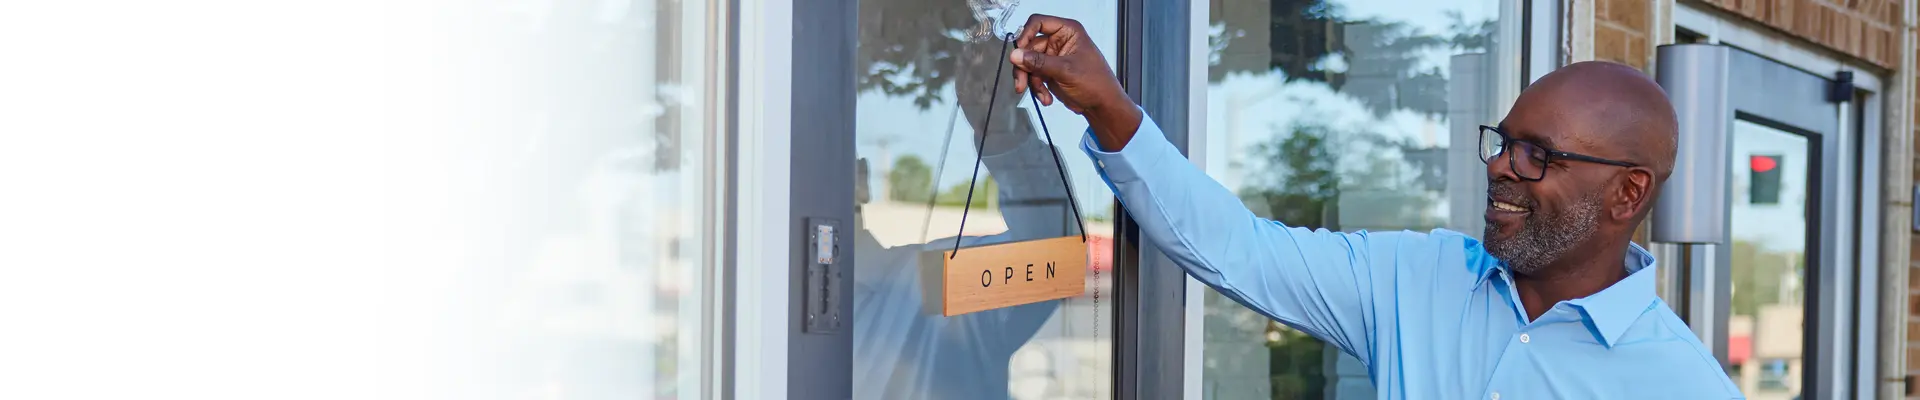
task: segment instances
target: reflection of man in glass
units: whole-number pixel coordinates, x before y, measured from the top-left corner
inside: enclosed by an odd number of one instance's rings
[[[1185,159],[1124,92],[1078,21],[1037,15],[1026,24],[1008,61],[1019,68],[1020,85],[1086,116],[1091,127],[1082,145],[1148,239],[1191,275],[1245,306],[1336,346],[1365,363],[1381,398],[1657,398],[1720,399],[1741,397],[1718,363],[1691,331],[1654,292],[1654,259],[1630,239],[1652,206],[1660,184],[1673,170],[1676,129],[1674,110],[1657,84],[1633,68],[1611,63],[1581,63],[1559,68],[1526,88],[1500,127],[1482,127],[1479,148],[1489,182],[1484,243],[1453,231],[1348,233],[1293,228],[1252,215],[1238,198]]]
[[[953,237],[890,247],[881,244],[867,224],[918,224],[922,221],[871,221],[856,207],[855,251],[857,259],[854,330],[855,399],[987,399],[1008,397],[1009,358],[1029,341],[1057,310],[1061,301],[1050,301],[947,317],[925,311],[924,302],[938,302],[922,291],[922,274],[939,272],[940,265],[921,265],[923,253],[952,250]],[[1009,230],[990,236],[965,236],[959,240],[964,247],[1056,237],[1077,233],[1071,227],[1064,183],[1055,166],[1051,147],[1034,135],[1026,115],[1014,106],[1023,98],[1011,94],[1012,78],[1003,76],[993,105],[991,126],[984,131],[977,130],[986,121],[989,99],[1001,45],[997,41],[965,46],[954,85],[969,126],[977,128],[972,143],[978,145],[986,171],[996,181],[998,193],[978,193],[982,196],[998,195],[999,211]],[[868,178],[857,177],[859,202],[869,203]],[[975,219],[987,210],[975,205]],[[908,242],[919,241],[922,226]],[[954,156],[970,159],[974,156],[963,152]]]

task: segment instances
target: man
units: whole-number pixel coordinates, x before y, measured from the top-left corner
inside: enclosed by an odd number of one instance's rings
[[[1453,232],[1343,233],[1292,228],[1253,216],[1235,196],[1184,159],[1136,105],[1129,100],[1078,21],[1034,15],[1020,33],[1009,60],[1015,68],[1016,91],[1036,90],[1045,104],[1058,101],[1087,118],[1091,128],[1082,145],[1146,237],[1186,271],[1223,294],[1267,316],[1333,344],[1364,362],[1382,398],[1499,398],[1718,399],[1742,397],[1722,369],[1689,330],[1654,293],[1654,259],[1629,239],[1652,205],[1660,183],[1670,174],[1674,158],[1675,116],[1661,89],[1639,72],[1617,64],[1579,63],[1557,70],[1527,88],[1500,126],[1482,128],[1481,154],[1488,167],[1489,195],[1484,242]]]

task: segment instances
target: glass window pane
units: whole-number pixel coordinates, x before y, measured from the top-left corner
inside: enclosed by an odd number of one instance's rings
[[[708,7],[698,3],[642,0],[595,2],[533,2],[475,12],[475,24],[488,27],[487,46],[470,49],[473,75],[457,77],[467,85],[457,88],[481,108],[470,112],[473,133],[456,142],[472,185],[479,187],[452,206],[479,208],[481,214],[459,225],[480,247],[467,262],[472,268],[447,275],[460,285],[457,337],[476,340],[448,346],[462,392],[449,398],[548,399],[701,399],[711,335],[703,309],[710,309],[707,275],[717,262],[708,256],[715,229],[712,217],[723,204],[709,195],[714,151],[707,115],[714,111],[706,87],[726,69],[708,62],[715,47],[708,37]]]
[[[1519,21],[1500,19],[1512,0],[1223,0],[1210,3],[1206,169],[1257,214],[1293,226],[1349,231],[1448,228],[1476,236],[1481,234],[1486,165],[1479,156],[1479,126],[1496,124],[1519,80],[1516,47],[1497,35],[1501,27],[1513,28]],[[1373,398],[1375,394],[1364,365],[1333,347],[1258,314],[1209,289],[1205,295],[1204,397],[1226,399]]]
[[[1804,371],[1802,362],[1804,333],[1808,192],[1810,182],[1809,143],[1806,137],[1744,120],[1734,121],[1733,199],[1732,204],[1731,307],[1728,324],[1728,351],[1729,373],[1743,393],[1756,398],[1789,397],[1800,393]]]
[[[861,0],[856,64],[857,102],[857,176],[854,368],[856,399],[1057,399],[1112,398],[1112,249],[1114,201],[1089,162],[1076,148],[1087,122],[1059,105],[1037,110],[1027,97],[1013,95],[1000,36],[1013,31],[1034,12],[1080,19],[1112,62],[1117,46],[1117,0],[1072,0],[1025,3],[957,0]],[[920,263],[921,255],[952,250],[957,236],[969,246],[1079,235],[1066,192],[1071,186],[1090,236],[1086,294],[1077,297],[947,317],[925,307],[939,302],[922,291],[923,278],[940,271],[941,265]],[[1053,137],[1051,147],[1039,128],[1042,116]],[[1049,149],[1058,149],[1065,177]]]

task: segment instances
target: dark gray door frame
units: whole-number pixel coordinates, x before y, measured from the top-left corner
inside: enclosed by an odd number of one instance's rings
[[[787,364],[787,397],[791,399],[843,399],[852,398],[853,298],[851,290],[833,291],[835,309],[845,318],[840,329],[830,333],[808,333],[803,329],[810,268],[806,243],[809,236],[807,221],[815,219],[853,222],[856,99],[854,75],[857,0],[824,0],[793,6],[792,96],[791,151],[790,187],[791,201],[788,225],[791,237],[787,253],[791,279],[788,312],[784,316],[789,337]],[[836,287],[851,288],[852,268],[858,263],[850,245],[843,245],[834,264],[837,272],[824,278],[839,281]],[[851,244],[852,234],[841,228],[838,241]]]
[[[1184,272],[1156,249],[1140,240],[1137,227],[1124,212],[1117,216],[1116,277],[1115,395],[1119,399],[1176,399],[1184,396],[1184,370],[1192,366],[1184,365],[1186,281]],[[1120,77],[1130,96],[1139,104],[1183,154],[1188,154],[1189,78],[1190,0],[1122,0],[1121,14]]]

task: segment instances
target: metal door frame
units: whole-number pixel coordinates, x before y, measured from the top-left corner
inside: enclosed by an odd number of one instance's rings
[[[1200,300],[1188,298],[1189,279],[1183,270],[1139,236],[1138,228],[1125,211],[1116,216],[1115,274],[1116,334],[1114,338],[1115,399],[1169,399],[1185,397],[1187,368],[1199,368],[1199,364],[1188,365],[1188,303]],[[1183,154],[1188,154],[1189,113],[1193,59],[1190,50],[1190,0],[1121,0],[1118,74],[1130,97],[1137,102]],[[1197,73],[1205,77],[1204,69]]]
[[[1761,117],[1805,130],[1812,121],[1825,121],[1823,136],[1810,137],[1810,150],[1817,152],[1817,175],[1812,178],[1820,191],[1811,201],[1817,212],[1809,216],[1810,230],[1809,265],[1808,288],[1809,311],[1807,344],[1802,365],[1811,366],[1803,392],[1816,398],[1852,398],[1873,393],[1877,366],[1873,348],[1878,339],[1873,317],[1878,314],[1877,261],[1879,257],[1879,233],[1880,193],[1881,87],[1878,77],[1777,34],[1751,27],[1734,17],[1680,3],[1673,14],[1676,27],[1701,34],[1710,43],[1734,47],[1728,69],[1755,68],[1802,73],[1826,84],[1840,71],[1852,72],[1855,91],[1848,102],[1824,102],[1825,87],[1795,89],[1806,93],[1783,93],[1775,82],[1730,85],[1728,96],[1737,114]],[[1730,252],[1724,245],[1713,252],[1688,256],[1693,267],[1682,277],[1711,276],[1715,282],[1690,282],[1688,290],[1667,290],[1684,298],[1676,303],[1723,364],[1727,360],[1726,329]],[[1795,105],[1768,105],[1764,103],[1792,96]],[[1731,82],[1743,82],[1738,73],[1730,73]]]

